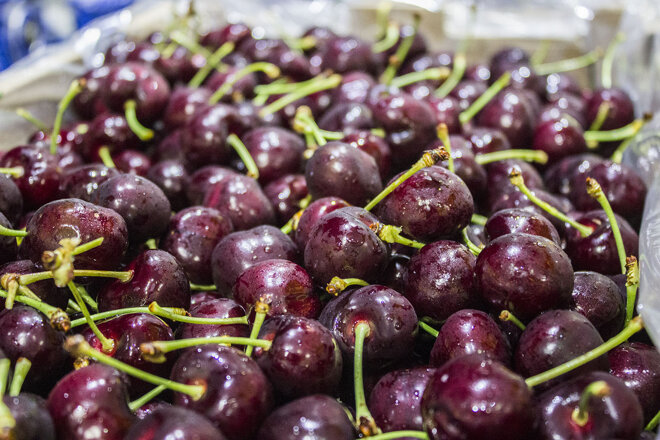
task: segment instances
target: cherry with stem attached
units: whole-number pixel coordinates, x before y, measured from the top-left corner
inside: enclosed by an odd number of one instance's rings
[[[586,181],[587,183],[587,191],[601,206],[608,218],[615,241],[622,273],[626,275],[626,253],[620,229],[612,208],[599,183],[594,179],[589,177]]]
[[[71,328],[71,322],[68,315],[62,309],[54,307],[40,300],[36,300],[25,296],[16,296],[15,301],[24,304],[33,308],[44,314],[48,318],[51,325],[54,329],[66,332]],[[5,290],[0,290],[0,297],[7,298],[9,294]]]
[[[588,385],[581,394],[578,406],[574,410],[571,415],[572,421],[582,428],[589,422],[589,402],[592,397],[606,397],[611,393],[611,389],[605,381],[595,381]]]
[[[243,345],[251,347],[259,347],[267,351],[271,346],[272,341],[260,339],[230,336],[216,336],[214,337],[205,337],[181,339],[172,341],[155,341],[142,343],[139,348],[144,358],[151,362],[158,363],[162,363],[166,361],[165,354],[177,350],[184,349],[201,345],[215,344],[228,345]]]
[[[362,435],[369,436],[381,433],[375,422],[375,421],[368,408],[364,390],[363,371],[363,362],[364,342],[371,332],[371,328],[368,322],[357,322],[354,327],[354,335],[355,339],[354,346],[354,376],[355,412],[355,417],[358,428]]]
[[[196,88],[200,86],[212,71],[220,65],[222,59],[235,50],[235,43],[228,41],[221,46],[214,52],[209,54],[207,50],[202,54],[207,60],[205,65],[201,68],[199,70],[188,83],[188,86],[192,88]],[[188,45],[187,49],[194,53],[196,50],[196,45],[192,46]]]
[[[459,120],[462,125],[466,124],[489,102],[502,90],[510,83],[511,77],[511,72],[505,72],[482,94],[465,110],[459,114]]]
[[[259,170],[254,160],[244,144],[236,134],[230,134],[227,139],[227,143],[234,149],[242,161],[246,168],[247,172],[247,176],[257,179],[259,178]]]
[[[337,296],[347,288],[350,286],[366,286],[370,284],[358,278],[342,278],[335,276],[327,284],[325,288],[326,292],[334,296]]]

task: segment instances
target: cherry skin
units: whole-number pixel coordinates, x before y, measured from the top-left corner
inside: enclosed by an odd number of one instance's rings
[[[610,130],[618,128],[630,123],[634,120],[634,106],[629,96],[623,90],[614,88],[608,89],[598,89],[592,92],[586,104],[586,110],[587,121],[590,126],[596,118],[600,107],[605,102],[610,103],[610,108],[600,130]]]
[[[86,160],[91,161],[101,161],[97,151],[102,147],[107,147],[111,154],[116,154],[128,148],[139,149],[142,145],[141,141],[131,130],[124,116],[111,113],[102,113],[97,116],[90,122],[88,131],[84,134],[84,141],[81,147],[81,153]]]
[[[206,345],[190,349],[181,354],[172,369],[171,380],[187,384],[206,385],[206,392],[196,401],[186,394],[174,393],[174,404],[189,409],[206,416],[229,440],[240,440],[253,437],[261,422],[273,407],[272,386],[255,361],[235,348],[219,345]]]
[[[81,76],[81,79],[84,79],[84,85],[80,93],[75,96],[72,102],[72,107],[77,115],[86,120],[91,120],[96,115],[102,113],[107,109],[103,103],[101,96],[101,90],[104,86],[105,79],[109,71],[109,66],[104,65],[99,67],[91,69]]]
[[[553,97],[548,103],[541,107],[536,123],[540,124],[552,120],[556,120],[564,118],[571,117],[577,121],[579,127],[586,129],[589,127],[584,116],[585,102],[580,96],[564,92]]]
[[[319,297],[315,292],[312,280],[307,271],[296,263],[283,259],[272,259],[259,262],[246,269],[242,274],[237,277],[232,289],[232,297],[247,309],[254,307],[259,301],[269,305],[268,316],[287,315],[292,315],[310,318],[317,318],[321,311],[322,306]]]
[[[496,79],[504,73],[520,66],[526,66],[530,65],[530,57],[528,53],[519,47],[506,47],[498,51],[491,57],[489,67],[491,74],[491,79]]]
[[[387,245],[372,231],[368,225],[375,224],[377,220],[373,215],[359,208],[346,207],[327,214],[319,219],[313,229],[307,241],[304,251],[304,258],[305,266],[309,273],[317,284],[324,286],[335,276],[342,278],[358,278],[368,282],[378,280],[388,262],[389,251]],[[357,217],[361,215],[364,220]]]
[[[486,358],[479,354],[471,354],[453,359],[435,371],[429,381],[422,398],[421,407],[424,427],[431,440],[450,439],[474,440],[485,438],[499,440],[527,439],[532,432],[534,417],[532,398],[532,392],[521,377],[513,373],[497,361]]]
[[[338,73],[343,73],[355,71],[369,72],[373,74],[377,73],[381,66],[379,55],[373,53],[369,44],[355,37],[337,37],[330,40],[324,48],[316,54],[311,57],[314,63],[314,57],[319,57],[321,61],[320,66],[322,70],[331,70]]]
[[[128,383],[124,374],[110,367],[96,363],[73,371],[60,380],[50,392],[47,402],[49,411],[53,418],[58,438],[64,438],[74,440],[123,440],[125,433],[134,422],[135,418],[128,407]]]
[[[221,319],[242,317],[246,315],[245,309],[234,300],[226,298],[213,298],[191,305],[189,312],[191,317]],[[250,330],[248,326],[244,324],[234,324],[228,325],[212,324],[182,323],[177,330],[178,339],[224,336],[249,337]]]
[[[295,133],[280,127],[258,127],[247,132],[242,138],[243,142],[259,169],[259,182],[263,185],[287,174],[299,172],[302,164],[302,154],[305,149],[304,141]]]
[[[383,365],[400,359],[411,353],[414,339],[417,334],[417,316],[411,304],[404,296],[389,288],[381,285],[370,285],[342,294],[331,301],[322,312],[319,321],[331,331],[344,356],[353,356],[355,347],[355,327],[360,323],[368,323],[370,327],[370,334],[364,339],[364,362],[369,365],[382,367]]]
[[[184,164],[180,161],[172,160],[168,160],[159,162],[150,167],[146,175],[147,179],[156,184],[162,191],[169,201],[172,210],[178,211],[186,207],[188,204],[187,198],[185,193],[188,177]]]
[[[98,163],[93,163],[80,166],[66,171],[61,180],[60,185],[60,192],[63,198],[75,198],[90,202],[93,200],[93,194],[103,182],[119,174],[117,170]]]
[[[450,360],[467,354],[478,353],[495,360],[506,366],[510,366],[512,355],[508,341],[500,330],[496,322],[487,313],[477,310],[465,309],[454,313],[445,321],[441,328],[431,351],[430,364],[438,368]]]
[[[46,400],[40,396],[29,393],[23,392],[15,396],[4,396],[3,401],[9,410],[16,424],[9,432],[9,438],[24,440],[56,440],[55,428],[52,417],[48,411]]]
[[[188,165],[195,168],[211,164],[220,164],[227,163],[231,155],[231,149],[226,143],[226,139],[229,133],[228,128],[228,119],[236,116],[236,110],[224,103],[200,108],[181,129],[181,148]]]
[[[188,438],[199,440],[225,440],[226,438],[210,421],[201,415],[193,411],[183,408],[175,406],[166,406],[157,409],[144,417],[143,419],[135,423],[127,432],[123,440],[156,440],[170,438],[174,438],[182,435]]]
[[[346,102],[365,103],[372,87],[376,85],[375,79],[368,73],[361,71],[352,71],[354,72],[349,72],[342,76],[341,84],[332,91],[333,102],[338,103]]]
[[[548,190],[554,193],[560,194],[564,196],[569,196],[573,191],[573,184],[582,185],[586,183],[586,177],[591,176],[591,169],[596,165],[604,161],[602,157],[588,153],[564,158],[550,166],[544,171],[543,180]]]
[[[364,104],[355,102],[340,102],[328,108],[328,109],[319,120],[318,124],[321,129],[332,131],[350,131],[364,129],[369,129],[374,127],[374,123],[372,113],[369,107]]]
[[[163,250],[146,250],[139,254],[125,269],[133,271],[133,276],[131,280],[126,282],[116,280],[108,284],[99,292],[97,300],[100,311],[116,310],[122,308],[147,306],[155,300],[161,307],[177,307],[188,309],[190,304],[190,292],[188,280],[182,267],[175,257]]]
[[[171,404],[163,401],[157,400],[152,400],[144,405],[137,409],[134,413],[137,419],[142,420],[148,415],[160,408],[173,406]]]
[[[237,45],[248,39],[252,39],[251,34],[252,30],[246,25],[242,23],[231,23],[221,28],[212,30],[200,38],[200,43],[205,46],[209,46],[216,49],[228,42],[232,42]]]
[[[133,149],[127,149],[119,152],[111,157],[118,170],[124,173],[132,174],[145,177],[152,165],[152,159],[143,152]]]
[[[533,148],[537,150],[543,151],[548,154],[548,163],[552,164],[565,157],[584,153],[588,150],[582,129],[577,123],[566,118],[561,118],[557,120],[552,120],[542,123],[535,128],[532,144]]]
[[[632,390],[638,398],[644,413],[644,423],[648,423],[660,409],[660,353],[652,346],[637,342],[622,344],[607,353],[610,364],[610,373],[625,382],[626,386]]]
[[[453,313],[476,304],[477,298],[474,272],[476,257],[464,246],[458,242],[441,240],[426,245],[410,259],[407,271],[406,286],[404,294],[413,305],[420,316],[427,316],[435,320],[444,321]]]
[[[488,153],[498,151],[506,150],[512,147],[503,132],[497,129],[488,127],[472,127],[464,136],[470,143],[474,154]]]
[[[431,107],[437,124],[445,124],[449,133],[452,134],[459,134],[462,130],[458,116],[461,110],[459,102],[453,96],[447,96],[443,98],[438,98],[432,95],[425,99]]]
[[[15,224],[23,212],[23,197],[18,187],[10,177],[2,175],[0,178],[0,212],[13,224]]]
[[[249,73],[233,83],[224,95],[219,102],[230,103],[237,100],[246,99],[252,99],[254,96],[254,89],[258,83],[258,78],[256,73]],[[205,87],[213,93],[229,81],[233,80],[235,74],[244,66],[236,65],[232,66],[228,65],[222,72],[218,71],[213,72],[205,83]]]
[[[204,197],[208,189],[215,184],[219,183],[228,178],[238,174],[235,170],[225,167],[213,165],[209,165],[200,168],[193,172],[188,180],[186,192],[190,205],[200,205],[203,203]]]
[[[131,243],[141,243],[150,238],[158,237],[164,233],[167,227],[171,213],[171,205],[163,191],[154,183],[142,177],[126,174],[121,174],[107,180],[98,187],[94,194],[93,200],[97,205],[112,209],[121,215],[126,223]]]
[[[293,232],[293,238],[300,249],[304,249],[311,233],[319,219],[329,213],[342,208],[349,206],[347,202],[337,197],[325,197],[314,201],[307,206],[299,218],[297,225]]]
[[[480,96],[487,90],[488,86],[484,81],[479,81],[466,79],[462,81],[450,92],[449,96],[455,100],[458,112],[465,110]]]
[[[308,161],[305,167],[305,175],[309,192],[315,199],[331,196],[339,197],[354,205],[365,205],[369,200],[377,195],[383,188],[378,167],[374,159],[368,154],[343,142],[329,142],[315,151],[314,155]]]
[[[25,208],[30,209],[35,209],[51,201],[55,200],[58,196],[59,183],[61,178],[61,171],[58,166],[57,157],[49,153],[46,149],[29,146],[18,146],[4,153],[0,160],[0,167],[22,167],[24,171],[23,176],[12,179],[20,191],[22,196]]]
[[[82,245],[102,236],[104,242],[99,246],[76,256],[76,267],[83,269],[113,270],[117,268],[128,246],[128,234],[125,222],[121,216],[113,210],[105,208],[77,199],[62,199],[47,204],[38,209],[26,224],[27,235],[22,242],[19,251],[22,256],[31,260],[36,264],[40,264],[43,252],[55,250],[60,247],[59,241],[66,238],[79,238]]]
[[[625,319],[625,305],[616,283],[606,276],[596,272],[579,271],[574,273],[574,284],[570,309],[582,314],[596,327],[604,340],[608,340],[622,330]]]
[[[196,88],[191,88],[183,86],[179,86],[172,91],[170,98],[163,114],[163,120],[167,126],[172,129],[181,127],[187,124],[193,118],[197,111],[207,106],[209,99],[212,95],[212,91],[204,87]]]
[[[235,232],[224,237],[215,247],[212,254],[212,268],[214,285],[222,295],[229,295],[236,280],[241,273],[258,262],[275,258],[279,258],[294,261],[298,259],[298,248],[289,237],[276,228],[268,225],[262,225],[248,230]]]
[[[603,340],[595,327],[589,320],[579,313],[568,310],[551,310],[538,316],[527,325],[521,336],[514,356],[516,371],[526,377],[532,376],[543,372],[562,364],[602,344]],[[559,377],[539,385],[537,389],[546,389],[568,378],[575,377],[590,371],[601,370],[607,370],[609,366],[608,357],[604,355]]]
[[[341,352],[330,331],[316,320],[290,315],[280,315],[266,320],[259,333],[259,338],[273,341],[268,351],[256,346],[253,356],[272,384],[277,394],[288,400],[317,393],[334,394],[341,380],[343,360]]]
[[[192,206],[182,210],[172,217],[167,231],[160,244],[161,248],[177,258],[191,282],[199,284],[212,284],[211,256],[214,248],[221,239],[233,231],[232,222],[216,209],[198,206]]]
[[[18,248],[16,237],[8,236],[0,236],[0,264],[2,264],[16,260]],[[12,225],[8,219],[3,215],[5,214],[0,213],[0,224],[2,227],[11,229]]]
[[[391,152],[390,148],[384,139],[374,134],[368,130],[357,130],[347,134],[341,141],[361,150],[372,156],[376,163],[380,172],[381,179],[385,179],[390,175],[391,163]]]
[[[609,374],[602,372],[591,372],[559,385],[549,390],[538,398],[540,438],[545,439],[567,438],[596,439],[614,438],[618,439],[637,440],[642,431],[643,416],[642,409],[633,391],[628,388],[623,381]],[[583,392],[588,385],[597,381],[604,381],[609,388],[609,395],[602,397],[590,397],[588,408],[588,420],[584,426],[578,425],[573,419],[572,414],[578,406]]]
[[[451,151],[454,167],[454,172],[468,187],[475,200],[480,201],[487,192],[487,173],[484,167],[478,163],[468,141],[457,135],[450,135]],[[439,140],[432,144],[432,148],[437,148],[443,146]],[[442,166],[448,169],[448,161],[443,161]]]
[[[527,145],[532,141],[535,118],[534,110],[531,103],[523,91],[509,87],[501,92],[483,108],[477,117],[477,124],[481,126],[496,128],[502,131],[509,141],[515,147],[521,147]]]
[[[528,210],[517,208],[499,210],[491,215],[485,225],[484,229],[488,240],[491,241],[501,236],[512,233],[522,233],[534,235],[546,238],[553,241],[556,245],[561,246],[561,240],[557,230],[550,221],[541,215]]]
[[[63,293],[56,288],[52,280],[43,280],[26,285],[30,290],[44,302],[52,306],[66,310],[68,303],[68,295]],[[19,275],[30,274],[42,271],[42,267],[34,264],[31,260],[17,260],[5,264],[0,267],[0,277],[6,274],[14,274]],[[4,302],[0,302],[0,310],[4,309]]]
[[[295,400],[274,410],[264,421],[256,437],[263,440],[295,440],[303,436],[317,440],[351,440],[355,438],[355,433],[351,422],[348,417],[345,409],[338,401],[327,395],[317,394]]]
[[[275,211],[277,219],[277,224],[282,225],[286,223],[290,218],[300,210],[300,202],[308,196],[307,183],[303,174],[287,174],[271,182],[262,189],[269,200]]]
[[[379,204],[377,208],[378,215],[385,223],[401,226],[406,234],[415,239],[427,242],[454,235],[468,224],[474,211],[474,202],[471,194],[467,186],[457,175],[438,165],[434,165],[423,169],[412,176],[400,185]]]

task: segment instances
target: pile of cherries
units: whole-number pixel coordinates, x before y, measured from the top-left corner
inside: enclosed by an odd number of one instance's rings
[[[468,65],[464,53],[429,50],[415,18],[411,24],[387,23],[373,43],[315,26],[299,37],[256,39],[247,25],[229,24],[201,36],[182,25],[139,41],[123,41],[107,49],[105,63],[75,80],[60,104],[52,129],[23,110],[19,112],[39,126],[27,143],[0,156],[0,308],[0,438],[20,439],[135,439],[258,440],[313,439],[631,439],[651,438],[660,417],[660,357],[634,312],[639,273],[636,258],[646,187],[633,168],[621,163],[622,154],[642,125],[626,92],[611,86],[612,45],[601,60],[597,52],[550,64],[517,48],[501,49],[486,64]],[[602,62],[603,86],[584,91],[565,70]]]

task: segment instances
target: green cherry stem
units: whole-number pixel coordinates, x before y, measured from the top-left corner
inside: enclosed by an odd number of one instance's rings
[[[203,396],[206,391],[206,385],[188,385],[165,379],[126,364],[93,348],[87,343],[82,335],[75,335],[67,338],[64,344],[64,348],[73,355],[79,357],[87,357],[114,368],[127,374],[155,385],[163,385],[168,389],[188,395],[194,400],[198,400]]]
[[[534,65],[534,72],[538,75],[548,75],[554,73],[568,72],[580,69],[596,63],[602,55],[602,51],[599,47],[587,53],[576,57],[540,64]]]
[[[447,165],[448,170],[453,173],[455,172],[454,162],[453,158],[451,154],[451,144],[447,126],[443,123],[440,123],[436,129],[436,133],[438,138],[442,143],[444,147],[448,154]]]
[[[136,100],[131,99],[124,102],[125,117],[128,125],[132,132],[142,141],[147,141],[151,140],[154,136],[154,131],[146,127],[140,123],[137,117],[136,108]]]
[[[66,93],[58,104],[55,120],[54,121],[53,128],[51,135],[50,153],[54,155],[57,151],[58,142],[57,142],[60,132],[64,113],[73,99],[81,92],[87,81],[81,78],[73,81],[70,85]]]
[[[212,55],[210,51],[191,38],[183,32],[179,30],[175,30],[170,33],[169,37],[172,41],[181,46],[185,48],[190,52],[194,54],[198,54],[203,56],[207,59]]]
[[[615,163],[620,164],[622,163],[624,153],[631,144],[635,137],[631,137],[620,143],[620,144],[612,154],[610,160]]]
[[[534,66],[542,64],[547,57],[551,44],[550,40],[545,40],[541,41],[532,54],[530,60],[530,65]]]
[[[644,431],[652,431],[657,427],[660,422],[660,411],[657,412],[655,416],[651,419],[644,429],[646,430]]]
[[[646,116],[635,120],[631,123],[617,129],[601,131],[593,131],[589,130],[584,132],[584,138],[587,143],[587,146],[591,148],[594,143],[597,146],[599,142],[620,141],[635,136],[641,129],[648,120]]]
[[[265,73],[269,78],[274,79],[280,75],[280,69],[274,64],[266,62],[256,62],[246,66],[234,73],[229,75],[229,77],[211,96],[207,102],[212,105],[220,101],[240,79],[252,73],[259,72]]]
[[[3,174],[8,175],[15,178],[19,178],[23,176],[24,174],[24,168],[20,166],[15,166],[17,167],[0,167],[0,174]]]
[[[188,86],[192,88],[198,88],[204,82],[211,72],[213,70],[218,68],[221,64],[222,59],[234,51],[236,45],[232,42],[225,42],[222,46],[212,53],[205,52],[203,55],[207,60],[205,65],[200,68],[188,83]]]
[[[42,121],[36,117],[29,111],[24,108],[20,107],[15,110],[16,114],[27,121],[33,125],[39,130],[45,133],[49,132],[49,127]]]
[[[371,436],[368,437],[369,440],[395,440],[403,438],[412,438],[425,440],[429,440],[428,436],[425,432],[412,430],[402,430],[400,431],[392,431]]]
[[[383,37],[387,33],[387,29],[390,23],[390,15],[392,8],[392,4],[391,0],[383,0],[378,3],[376,7],[376,22],[379,28],[379,37]]]
[[[615,53],[618,46],[625,40],[625,36],[622,32],[618,32],[608,46],[604,55],[601,67],[601,83],[602,87],[608,89],[612,87],[612,73],[614,61]]]
[[[31,361],[23,357],[17,359],[14,367],[14,371],[11,383],[9,389],[9,396],[14,397],[19,395],[24,382],[32,364]]]
[[[203,337],[165,341],[154,341],[142,343],[140,349],[143,358],[150,362],[157,363],[164,363],[166,360],[165,354],[169,352],[201,345],[217,344],[228,345],[244,345],[253,347],[259,347],[267,350],[272,346],[272,341],[262,339],[228,336],[217,336],[213,337]]]
[[[190,283],[190,288],[191,290],[200,291],[214,291],[218,288],[214,285],[202,285],[198,284]]]
[[[304,211],[304,207],[303,209],[301,209],[288,220],[280,229],[284,234],[290,234],[293,230],[297,229],[298,222]]]
[[[79,245],[74,248],[71,254],[74,256],[81,254],[95,248],[99,246],[103,243],[104,239],[102,236],[98,238],[90,241]]]
[[[467,227],[464,227],[461,232],[463,240],[470,251],[473,255],[477,256],[481,253],[482,247],[477,245],[471,241],[467,232]]]
[[[401,236],[402,228],[394,225],[387,225],[377,222],[370,226],[370,229],[376,233],[381,240],[387,243],[397,243],[418,249],[422,249],[426,244]]]
[[[52,306],[42,301],[38,301],[24,296],[17,296],[14,301],[24,304],[33,308],[40,312],[49,318],[51,326],[56,329],[67,332],[71,327],[71,323],[67,314],[62,310]],[[0,297],[7,298],[8,292],[0,289]]]
[[[465,48],[461,48],[455,56],[451,73],[447,79],[440,86],[435,92],[436,97],[443,98],[447,96],[458,84],[461,80],[465,72],[467,65],[466,54],[462,50]]]
[[[114,278],[126,283],[131,280],[133,275],[133,270],[125,271],[115,271],[93,270],[80,270],[76,269],[72,272],[74,277],[95,277]],[[53,274],[52,271],[44,271],[31,274],[20,275],[18,279],[20,285],[28,285],[40,281],[53,278]]]
[[[599,106],[597,114],[594,120],[587,131],[596,131],[600,130],[608,115],[612,107],[611,102],[607,101],[603,101]]]
[[[76,313],[80,313],[81,311],[78,305],[72,299],[68,299],[67,310],[67,312]],[[84,318],[79,321],[81,321],[81,325],[85,323]]]
[[[574,410],[571,415],[571,418],[578,426],[583,427],[589,422],[589,403],[592,397],[602,398],[611,394],[611,387],[604,381],[595,381],[586,386],[581,395],[578,406]]]
[[[262,96],[268,96],[276,94],[283,94],[290,93],[304,86],[306,86],[318,80],[319,76],[299,82],[286,82],[286,79],[282,78],[276,80],[269,84],[265,84],[257,85],[254,89],[255,95]],[[320,77],[326,77],[323,73]]]
[[[371,334],[371,326],[366,322],[362,321],[357,323],[354,328],[355,347],[354,348],[354,383],[355,405],[355,417],[358,429],[363,436],[370,436],[381,433],[380,432],[368,408],[364,391],[363,374],[363,356],[365,339]]]
[[[230,318],[205,318],[189,316],[185,310],[180,308],[167,308],[159,306],[157,302],[153,302],[148,305],[148,310],[151,314],[174,321],[193,324],[214,325],[228,325],[243,324],[247,325],[249,322],[247,316]]]
[[[8,378],[11,367],[11,362],[9,358],[0,359],[0,401],[2,401],[2,397],[4,396],[7,389],[8,383]]]
[[[255,162],[250,153],[244,144],[236,134],[230,134],[227,138],[227,142],[235,151],[245,166],[247,170],[247,176],[255,179],[259,179],[259,169]]]
[[[117,317],[122,315],[140,313],[148,313],[153,314],[149,308],[150,307],[133,307],[131,308],[116,309],[110,311],[102,312],[90,315],[90,319],[94,321],[98,321]],[[172,315],[187,315],[185,309],[177,308],[162,308]],[[71,321],[71,327],[74,328],[86,324],[87,322],[86,318],[80,318],[75,320]]]
[[[255,314],[254,320],[249,338],[255,341],[258,337],[259,332],[268,313],[270,309],[269,305],[259,299],[256,303],[254,308]],[[252,345],[247,345],[245,350],[246,356],[251,356],[254,348]]]
[[[601,345],[565,363],[537,375],[527,378],[525,381],[530,388],[560,376],[573,370],[601,356],[629,339],[633,335],[643,329],[644,325],[641,316],[637,316],[631,320],[621,332]]]
[[[627,269],[626,276],[626,318],[625,323],[627,324],[632,320],[633,316],[640,276],[639,267],[637,259],[633,255],[626,258],[626,265]]]
[[[365,281],[357,278],[342,278],[335,276],[330,281],[326,286],[325,291],[332,295],[337,296],[347,288],[350,286],[367,286],[370,284]]]
[[[421,329],[435,338],[437,338],[439,334],[439,331],[432,327],[428,324],[422,321],[419,321],[418,324]]]
[[[610,224],[615,241],[621,268],[621,273],[626,274],[626,253],[619,226],[614,213],[608,200],[599,184],[595,179],[588,177],[586,180],[588,194],[600,204],[606,215]]]
[[[9,408],[1,398],[0,401],[0,437],[9,439],[12,438],[12,429],[16,426],[16,422]]]
[[[318,77],[312,82],[300,87],[292,92],[288,93],[262,108],[259,112],[260,117],[264,117],[276,112],[298,100],[312,94],[325,90],[337,87],[341,82],[342,77],[338,74],[334,74],[326,78],[324,77]]]
[[[387,85],[390,85],[398,70],[405,60],[409,52],[418,31],[419,23],[421,19],[420,15],[416,14],[414,15],[413,32],[405,37],[403,39],[397,48],[396,52],[389,58],[388,65],[380,78],[380,82]]]
[[[448,160],[450,156],[448,152],[443,148],[436,148],[436,149],[426,151],[418,161],[409,169],[386,187],[364,207],[365,210],[370,211],[381,201],[386,197],[400,185],[417,172],[424,168],[431,166],[438,162]]]
[[[509,175],[511,183],[515,186],[533,203],[551,215],[566,223],[567,223],[577,230],[583,238],[589,235],[594,231],[590,226],[583,225],[572,219],[562,212],[548,203],[540,199],[530,191],[528,187],[525,185],[523,177],[519,171],[514,169]]]
[[[465,110],[459,114],[459,122],[463,125],[470,121],[474,116],[504,88],[509,85],[511,77],[511,72],[505,72],[482,94]]]
[[[128,406],[131,411],[134,412],[149,402],[160,394],[168,388],[163,385],[159,385],[153,389],[142,396],[128,403]]]
[[[19,237],[24,237],[28,235],[28,234],[25,230],[21,230],[11,229],[0,225],[0,235],[4,236]]]
[[[146,241],[145,241],[144,245],[150,250],[154,250],[158,249],[158,245],[156,240],[155,238],[151,238]]]
[[[516,325],[520,330],[524,331],[526,328],[525,324],[524,324],[514,315],[509,311],[507,310],[502,310],[498,318],[502,321],[509,321]]]
[[[398,41],[399,37],[399,25],[393,21],[389,21],[386,27],[385,33],[382,39],[376,42],[372,46],[372,51],[375,53],[381,53],[386,51],[393,47]]]
[[[114,348],[115,344],[114,340],[106,338],[98,328],[92,319],[88,309],[76,285],[71,280],[68,284],[69,289],[73,295],[74,299],[80,308],[87,324],[94,334],[98,338],[104,352],[112,352]]]
[[[451,70],[446,67],[433,67],[422,71],[418,71],[409,73],[393,78],[390,85],[396,88],[401,88],[421,81],[430,80],[446,80],[451,73]]]
[[[304,135],[306,140],[307,150],[303,154],[306,159],[310,158],[318,147],[326,144],[328,140],[338,140],[344,138],[344,133],[340,132],[334,132],[320,129],[314,119],[311,110],[308,106],[303,105],[297,108],[293,121],[292,127],[296,132]]]
[[[488,153],[478,154],[475,156],[475,160],[478,164],[483,165],[499,161],[511,159],[515,159],[542,164],[546,164],[548,160],[548,154],[541,150],[519,149],[507,149],[509,150],[496,151]]]
[[[103,146],[98,149],[98,155],[101,160],[101,161],[106,167],[111,168],[115,168],[116,170],[116,165],[113,160],[109,149],[107,146]]]
[[[484,216],[477,214],[473,214],[471,218],[471,223],[482,226],[486,226],[485,225],[488,220],[488,218]]]

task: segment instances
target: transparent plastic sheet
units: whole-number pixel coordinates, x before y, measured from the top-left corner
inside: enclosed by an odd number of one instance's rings
[[[624,10],[622,0],[475,0],[403,0],[393,3],[393,18],[409,23],[413,11],[422,15],[421,28],[433,49],[453,49],[462,39],[469,38],[468,58],[481,61],[502,46],[516,44],[532,52],[544,40],[552,43],[548,59],[555,60],[577,55],[597,46],[605,47],[620,25],[628,37],[618,50],[614,78],[616,85],[628,91],[636,102],[638,111],[660,113],[660,89],[656,85],[660,79],[660,6],[657,0],[630,1]],[[102,63],[102,51],[121,38],[140,38],[155,30],[165,28],[188,5],[186,0],[155,0],[141,3],[105,18],[93,22],[66,41],[33,54],[0,75],[0,149],[8,149],[25,141],[32,127],[13,113],[17,106],[26,107],[44,120],[53,120],[57,100],[62,96],[71,80],[87,68]],[[199,14],[199,30],[204,30],[225,22],[243,21],[253,26],[256,35],[296,35],[311,25],[328,26],[341,33],[349,33],[372,39],[377,32],[376,12],[380,0],[240,0],[195,0],[195,6]],[[640,238],[641,285],[639,309],[656,344],[660,343],[660,280],[660,177],[660,117],[656,117],[641,133],[623,159],[640,171],[650,188]],[[597,77],[596,69],[583,69],[577,76],[584,85],[593,84]]]

